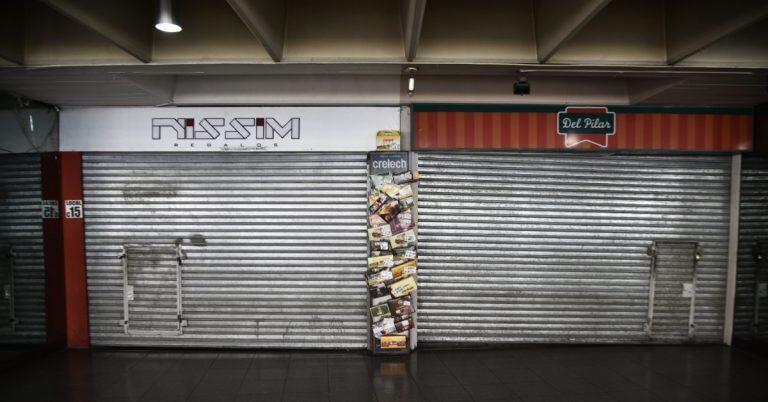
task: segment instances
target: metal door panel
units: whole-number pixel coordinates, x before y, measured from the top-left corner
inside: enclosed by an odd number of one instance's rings
[[[294,153],[140,154],[84,154],[84,178],[87,267],[92,343],[98,345],[127,345],[310,348],[366,348],[366,289],[363,278],[366,268],[366,154]],[[120,248],[124,244],[167,246],[181,244],[185,253],[181,281],[183,319],[188,321],[181,334],[153,336],[126,335],[120,323],[123,317]]]
[[[760,297],[759,290],[760,283],[768,283],[768,265],[765,260],[761,262],[756,259],[756,249],[761,248],[764,254],[768,248],[760,245],[768,245],[768,157],[744,157],[742,165],[740,213],[739,236],[739,246],[735,308],[734,335],[735,339],[768,341],[768,297]],[[759,324],[756,328],[755,321]]]
[[[700,243],[705,254],[699,265],[695,316],[697,341],[720,341],[722,334],[728,235],[730,161],[729,157],[514,153],[458,152],[420,152],[419,157],[420,316],[419,341],[446,342],[648,342],[645,326],[648,310],[650,258],[645,253],[654,240],[694,240]]]
[[[13,313],[15,325],[6,327],[6,331],[0,330],[0,344],[25,344],[46,342],[45,307],[45,273],[44,269],[41,200],[40,154],[14,154],[12,155],[0,155],[0,245],[12,248],[14,252],[13,265]],[[10,299],[5,307],[11,308]],[[6,259],[5,265],[10,262]]]

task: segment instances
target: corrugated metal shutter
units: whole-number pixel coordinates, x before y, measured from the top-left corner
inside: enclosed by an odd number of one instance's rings
[[[5,248],[11,246],[15,254],[14,265],[14,306],[16,322],[14,331],[0,330],[0,343],[40,343],[45,341],[45,284],[41,206],[41,183],[40,156],[35,154],[0,155],[0,247]]]
[[[366,348],[366,289],[363,278],[366,268],[366,154],[311,153],[214,153],[196,154],[170,154],[86,154],[83,161],[89,306],[92,344],[99,345],[156,345],[244,347],[319,347]],[[123,334],[123,290],[122,267],[119,255],[124,244],[170,246],[181,242],[185,255],[182,271],[183,319],[188,321],[181,335],[144,336]]]
[[[695,313],[696,341],[717,341],[721,340],[727,260],[730,158],[726,157],[680,156],[626,156],[574,154],[428,153],[419,154],[419,229],[420,250],[419,341],[448,342],[629,342],[648,340],[644,327],[648,310],[650,259],[646,250],[654,240],[699,241],[704,255],[698,266]]]
[[[758,243],[768,244],[768,158],[751,157],[743,159],[741,188],[739,244],[734,334],[737,339],[752,339],[753,323],[754,319],[756,264],[754,249]],[[768,340],[768,297],[759,298],[759,336],[763,341]],[[762,271],[760,281],[768,281],[768,273]],[[768,262],[763,262],[763,269],[768,270]]]

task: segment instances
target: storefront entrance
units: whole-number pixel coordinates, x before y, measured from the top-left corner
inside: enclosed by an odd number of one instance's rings
[[[366,256],[366,153],[260,153],[91,153],[83,155],[84,203],[88,206],[85,223],[91,344],[96,345],[300,348],[365,348],[367,343],[367,294],[362,281]]]
[[[721,342],[723,328],[728,246],[730,156],[657,156],[572,153],[522,153],[422,151],[417,158],[421,179],[419,190],[420,282],[420,341],[425,342],[478,343],[527,342]],[[656,275],[651,276],[652,257],[656,255]]]

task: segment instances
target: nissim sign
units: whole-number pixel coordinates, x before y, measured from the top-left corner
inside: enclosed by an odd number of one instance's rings
[[[265,107],[261,108],[241,107],[227,107],[191,108],[76,108],[63,110],[61,117],[60,145],[63,151],[305,151],[344,151],[367,152],[375,149],[375,138],[377,130],[400,129],[400,107]]]

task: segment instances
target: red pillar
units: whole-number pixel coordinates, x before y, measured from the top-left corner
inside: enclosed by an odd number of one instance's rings
[[[68,201],[78,201],[82,204],[82,169],[81,154],[77,152],[63,152],[42,155],[43,199],[59,201],[59,219],[44,219],[44,243],[46,282],[46,304],[48,339],[53,345],[65,342],[68,348],[89,348],[89,334],[83,216],[81,208],[79,213],[71,214],[67,205]]]
[[[85,253],[84,224],[82,204],[83,195],[82,176],[82,160],[80,152],[60,152],[61,170],[61,204],[64,208],[62,215],[63,261],[65,277],[67,336],[67,346],[71,348],[89,348],[89,332]],[[80,201],[79,211],[70,216],[67,205],[68,201]]]

